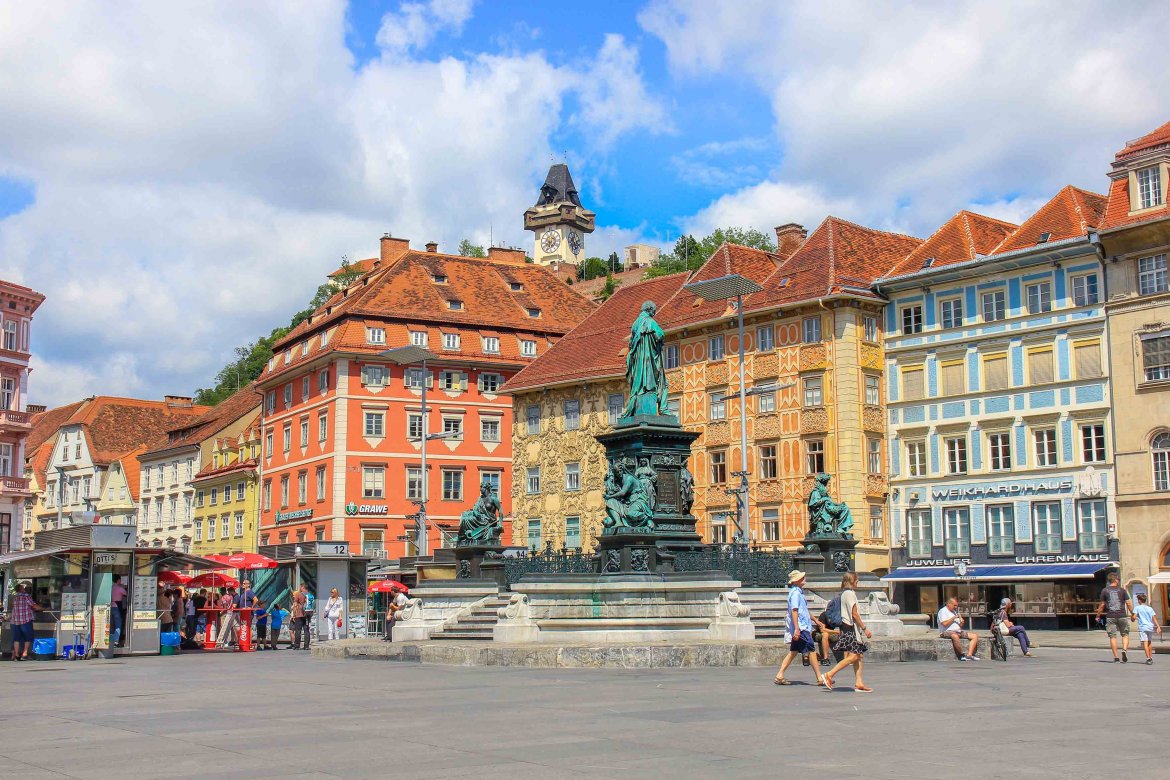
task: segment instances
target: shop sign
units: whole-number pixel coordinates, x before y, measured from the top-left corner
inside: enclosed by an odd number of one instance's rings
[[[1015,562],[1022,564],[1047,563],[1108,562],[1109,558],[1108,553],[1096,553],[1092,554],[1063,554],[1020,556],[1015,557]]]
[[[377,516],[387,515],[388,511],[388,504],[359,504],[351,502],[345,505],[345,510],[348,515]]]
[[[297,510],[289,512],[277,512],[275,516],[275,522],[280,523],[294,520],[307,519],[312,517],[313,513],[313,509],[306,509],[302,510]]]
[[[94,566],[108,566],[115,565],[117,561],[117,554],[109,552],[98,552],[94,554]]]
[[[1039,482],[1027,483],[989,483],[962,487],[944,488],[932,488],[931,493],[933,500],[940,501],[991,499],[1060,493],[1071,493],[1073,489],[1072,477]]]
[[[962,562],[968,564],[970,563],[969,559],[911,559],[906,562],[904,566],[911,567],[954,567],[955,563]]]

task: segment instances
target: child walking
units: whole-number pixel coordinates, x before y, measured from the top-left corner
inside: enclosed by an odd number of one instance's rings
[[[1162,634],[1162,628],[1157,619],[1155,611],[1146,602],[1146,594],[1137,594],[1138,605],[1134,611],[1136,617],[1140,641],[1144,650],[1146,659],[1145,663],[1149,666],[1153,664],[1152,638],[1155,630],[1160,638]]]

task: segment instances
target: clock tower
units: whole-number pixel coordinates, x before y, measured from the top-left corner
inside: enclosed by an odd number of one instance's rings
[[[595,229],[595,213],[583,207],[567,165],[562,163],[553,165],[549,170],[535,205],[524,212],[524,228],[535,233],[534,247],[532,256],[537,264],[546,265],[558,262],[581,265],[585,258],[584,236]]]

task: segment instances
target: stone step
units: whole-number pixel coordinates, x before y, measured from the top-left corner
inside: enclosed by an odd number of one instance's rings
[[[446,633],[437,633],[432,636],[434,640],[491,641],[493,637],[491,633],[485,633],[481,634],[477,633],[461,632],[448,632]]]

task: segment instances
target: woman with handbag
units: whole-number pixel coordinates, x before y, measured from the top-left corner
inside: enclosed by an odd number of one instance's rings
[[[823,676],[824,687],[828,690],[832,690],[832,681],[835,674],[851,664],[855,670],[855,692],[872,692],[873,689],[865,685],[862,678],[863,656],[869,649],[865,640],[873,637],[870,631],[865,625],[861,618],[855,589],[858,579],[855,572],[846,572],[842,579],[840,636],[834,646],[834,651],[844,653],[844,658]]]
[[[1014,605],[1011,599],[1006,597],[1001,600],[1000,607],[993,616],[993,624],[1004,638],[1013,637],[1019,641],[1021,651],[1024,657],[1032,657],[1029,647],[1031,643],[1026,630],[1012,621],[1011,616],[1014,609]]]
[[[330,592],[330,597],[325,604],[324,611],[328,628],[328,640],[343,638],[344,634],[343,625],[344,604],[339,595],[338,589],[334,588]]]

